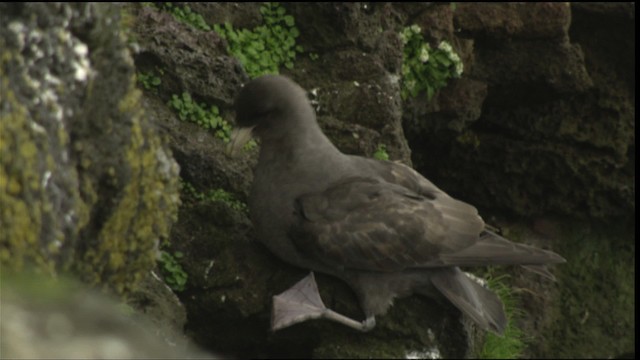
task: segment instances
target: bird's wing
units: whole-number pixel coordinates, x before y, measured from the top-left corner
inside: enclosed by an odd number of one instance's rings
[[[512,265],[534,265],[533,270],[551,277],[545,268],[537,265],[565,262],[562,257],[550,251],[512,242],[486,230],[483,221],[474,207],[449,196],[415,171],[404,165],[387,162],[371,162],[374,172],[380,178],[351,177],[330,185],[326,190],[300,196],[295,200],[296,220],[289,229],[291,239],[301,252],[337,268],[350,268],[373,271],[398,271],[408,268],[418,268],[452,266]]]
[[[465,266],[500,265],[522,265],[527,269],[553,280],[553,275],[546,270],[544,264],[562,263],[566,261],[563,257],[553,252],[524,244],[514,243],[485,228],[483,222],[478,240],[467,246],[456,246],[451,251],[443,252],[438,258],[422,266]],[[398,184],[428,198],[436,194],[442,203],[441,208],[445,208],[444,203],[461,208],[463,204],[476,211],[473,207],[450,197],[412,168],[400,163],[367,159],[370,166],[387,181]],[[466,216],[467,221],[472,216]]]
[[[419,193],[401,185],[371,178],[352,177],[333,184],[321,192],[303,195],[296,199],[296,222],[291,226],[289,235],[300,251],[332,266],[374,271],[397,271],[412,267],[435,266],[443,254],[454,253],[470,247],[477,241],[484,224],[474,207],[452,198],[435,187],[429,191]]]
[[[477,242],[467,248],[461,250],[453,253],[443,254],[434,265],[438,262],[442,265],[448,265],[453,264],[457,266],[478,266],[491,264],[498,265],[522,265],[527,269],[537,273],[550,279],[554,279],[553,275],[546,270],[543,264],[563,263],[567,260],[552,251],[537,248],[529,245],[516,243],[510,241],[488,230],[484,230],[480,236]]]

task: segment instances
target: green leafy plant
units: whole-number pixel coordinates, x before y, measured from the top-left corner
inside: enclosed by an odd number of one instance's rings
[[[178,251],[174,252],[173,255],[166,251],[160,250],[161,256],[158,262],[165,282],[175,291],[183,291],[186,286],[188,275],[183,269],[176,259],[180,259],[185,255]]]
[[[179,21],[186,24],[190,25],[195,28],[201,30],[208,31],[212,30],[201,15],[197,13],[192,11],[188,5],[181,6],[177,6],[170,2],[168,2],[163,4],[164,9],[165,9],[170,13]]]
[[[168,104],[172,108],[178,112],[179,118],[183,121],[190,121],[210,130],[215,131],[215,135],[224,141],[229,143],[231,130],[231,125],[221,117],[217,106],[213,105],[207,108],[206,104],[199,104],[193,99],[189,93],[183,91],[182,95],[178,95],[174,94]]]
[[[236,199],[234,195],[222,189],[218,188],[219,189],[214,189],[210,190],[205,193],[206,198],[212,201],[221,201],[226,203],[233,209],[240,211],[246,211],[246,204]]]
[[[168,104],[172,108],[177,111],[180,120],[192,122],[214,132],[217,137],[228,143],[230,139],[232,128],[230,124],[220,116],[219,108],[215,105],[211,105],[208,110],[206,104],[199,104],[193,99],[189,93],[183,91],[182,95],[178,95],[174,94]],[[255,140],[251,139],[244,147],[245,150],[249,150],[257,146]]]
[[[285,9],[276,2],[262,4],[260,10],[264,21],[263,25],[258,26],[252,30],[242,29],[234,29],[230,22],[223,25],[214,24],[214,30],[222,37],[226,39],[229,46],[227,50],[242,63],[248,75],[253,78],[266,74],[277,74],[281,65],[291,70],[293,66],[296,54],[303,51],[302,47],[296,44],[296,39],[299,35],[299,31],[295,25],[295,20],[291,15],[287,15]]]
[[[375,159],[382,160],[389,160],[389,156],[386,150],[386,146],[383,144],[379,144],[376,151],[374,152],[373,156]]]
[[[139,83],[140,83],[145,90],[156,91],[158,86],[161,84],[161,78],[152,72],[146,72],[148,73],[141,72],[137,72],[137,79]]]
[[[205,192],[200,192],[195,189],[193,185],[181,179],[181,186],[183,191],[187,196],[196,201],[223,202],[233,209],[238,211],[247,212],[247,205],[243,202],[239,200],[232,194],[220,188],[216,189],[211,189]]]
[[[401,97],[406,100],[409,96],[415,97],[422,92],[426,92],[428,100],[432,98],[436,91],[445,86],[451,78],[456,78],[460,77],[464,70],[464,66],[459,56],[447,41],[441,41],[437,48],[431,48],[429,44],[425,42],[421,34],[421,30],[419,26],[415,24],[405,28],[401,33],[400,37],[404,45],[403,56]]]

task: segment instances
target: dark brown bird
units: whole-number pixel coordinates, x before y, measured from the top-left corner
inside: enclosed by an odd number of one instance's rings
[[[408,166],[396,163],[343,154],[326,137],[317,124],[316,117],[303,89],[286,77],[269,75],[254,79],[242,89],[235,102],[238,129],[234,135],[231,145],[232,151],[242,146],[251,133],[261,139],[260,153],[249,200],[251,217],[259,238],[271,251],[285,261],[300,267],[333,275],[345,281],[357,294],[366,317],[362,322],[349,319],[326,308],[319,296],[313,273],[290,289],[274,298],[271,328],[275,330],[312,318],[328,318],[363,331],[371,330],[375,325],[375,316],[384,314],[396,298],[418,293],[447,299],[484,329],[501,334],[507,322],[502,303],[497,296],[465,275],[458,266],[529,264],[532,270],[551,276],[541,265],[565,262],[562,257],[552,252],[512,242],[485,230],[485,224],[474,207],[451,197]]]

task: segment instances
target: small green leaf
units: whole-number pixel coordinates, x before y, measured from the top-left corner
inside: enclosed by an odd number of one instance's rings
[[[252,47],[247,47],[245,50],[247,54],[253,57],[255,57],[257,55],[257,51]]]
[[[386,146],[384,144],[380,144],[375,152],[374,151],[373,157],[379,160],[389,160],[389,156],[386,150]]]
[[[285,15],[287,16],[284,16],[284,20],[288,27],[289,26],[293,26],[295,22],[293,16],[289,15]]]

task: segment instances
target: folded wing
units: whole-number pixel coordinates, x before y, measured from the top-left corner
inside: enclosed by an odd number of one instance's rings
[[[297,222],[290,228],[290,236],[300,251],[333,266],[373,271],[396,271],[438,263],[443,255],[457,252],[475,244],[484,225],[475,208],[452,198],[440,191],[422,195],[400,185],[369,178],[356,177],[343,180],[318,193],[302,195],[296,201]]]
[[[351,177],[333,184],[323,191],[301,196],[295,202],[297,221],[290,229],[289,235],[300,251],[331,266],[372,271],[399,271],[409,268],[420,268],[457,266],[506,265],[532,265],[532,270],[551,276],[544,268],[536,265],[565,262],[563,258],[552,252],[509,241],[485,229],[485,224],[474,207],[449,196],[412,169],[404,165],[388,162],[372,162],[378,177]]]

